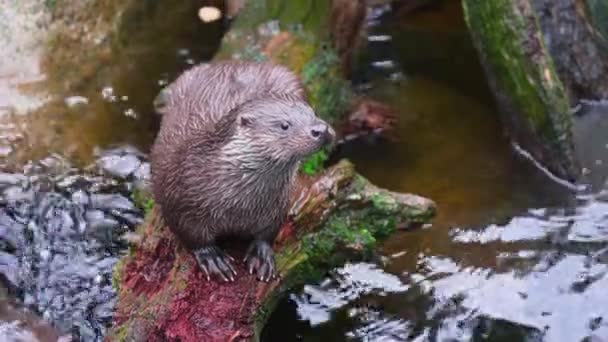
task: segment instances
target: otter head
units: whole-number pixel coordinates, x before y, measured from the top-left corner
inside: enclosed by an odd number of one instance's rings
[[[331,126],[316,116],[312,108],[304,101],[298,97],[273,95],[261,97],[247,102],[240,106],[236,119],[237,135],[247,143],[247,151],[280,162],[295,162],[303,159],[318,151],[325,145],[333,141],[335,133]]]

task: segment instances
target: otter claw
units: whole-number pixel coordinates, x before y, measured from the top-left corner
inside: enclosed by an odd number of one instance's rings
[[[207,281],[209,281],[212,274],[218,276],[225,282],[234,281],[237,274],[230,261],[234,259],[215,246],[211,246],[207,247],[204,247],[194,252],[197,261],[202,271],[205,273]]]
[[[274,254],[271,245],[264,241],[256,240],[250,245],[243,261],[246,263],[249,274],[256,272],[256,278],[261,281],[267,282],[277,277],[276,276],[274,258]]]

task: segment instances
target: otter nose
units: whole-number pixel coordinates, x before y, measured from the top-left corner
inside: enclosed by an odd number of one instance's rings
[[[321,139],[325,141],[323,142],[331,142],[333,139],[333,129],[326,124],[318,124],[314,126],[313,126],[311,130],[311,136],[316,139]]]

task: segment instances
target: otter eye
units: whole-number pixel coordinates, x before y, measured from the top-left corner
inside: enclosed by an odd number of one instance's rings
[[[285,122],[282,122],[280,128],[281,126],[281,129],[285,131],[289,129],[290,126],[289,123]]]

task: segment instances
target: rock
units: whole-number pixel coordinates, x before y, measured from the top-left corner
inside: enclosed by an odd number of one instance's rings
[[[148,162],[144,162],[134,171],[133,175],[136,180],[141,181],[149,181],[151,177],[151,172],[150,163]]]
[[[10,201],[22,201],[24,200],[29,201],[33,200],[34,193],[30,190],[26,190],[19,186],[11,186],[6,188],[2,193],[5,200]]]
[[[0,203],[0,273],[7,284],[20,286],[17,293],[22,293],[24,303],[40,312],[62,332],[73,333],[77,340],[99,341],[110,321],[115,294],[111,284],[112,270],[119,253],[129,245],[121,238],[126,230],[141,222],[141,213],[128,198],[122,195],[132,186],[132,182],[121,178],[98,174],[99,168],[97,163],[85,171],[74,169],[59,158],[46,158],[42,163],[32,162],[25,169],[26,177],[2,177],[8,180],[6,186],[0,185],[0,194],[7,194]],[[138,160],[146,159],[130,152]],[[145,167],[141,173],[145,175]],[[115,153],[125,153],[121,150]]]
[[[72,192],[71,199],[73,203],[79,204],[84,206],[89,204],[90,200],[88,195],[85,191],[81,190],[78,190],[73,193]]]
[[[143,219],[142,219],[140,214],[136,214],[127,212],[115,212],[117,213],[113,213],[114,217],[120,221],[125,223],[129,226],[131,227],[135,227],[142,223],[143,223]]]
[[[4,225],[0,220],[0,251],[14,252],[22,248],[24,243],[22,238],[23,226],[19,224],[15,223],[11,225]]]
[[[354,108],[343,126],[341,130],[343,136],[346,141],[367,135],[389,133],[394,126],[396,121],[396,114],[389,106],[373,100],[367,99],[361,99]]]
[[[102,169],[112,175],[122,178],[126,178],[130,175],[134,173],[141,165],[141,161],[136,156],[128,154],[130,155],[119,156],[115,155],[104,156],[98,161]]]
[[[94,194],[90,196],[91,203],[91,207],[96,209],[100,209],[106,211],[112,210],[125,211],[136,211],[136,208],[132,201],[125,197],[119,194]]]
[[[0,276],[4,277],[8,282],[9,287],[15,288],[20,285],[21,280],[19,274],[19,259],[14,255],[4,252],[0,251]]]
[[[89,210],[84,214],[88,224],[88,231],[93,232],[100,230],[110,231],[118,227],[120,224],[118,221],[110,217],[107,217],[103,211],[99,210]]]
[[[27,177],[21,174],[0,173],[0,186],[5,185],[16,185],[24,183],[27,181]]]

